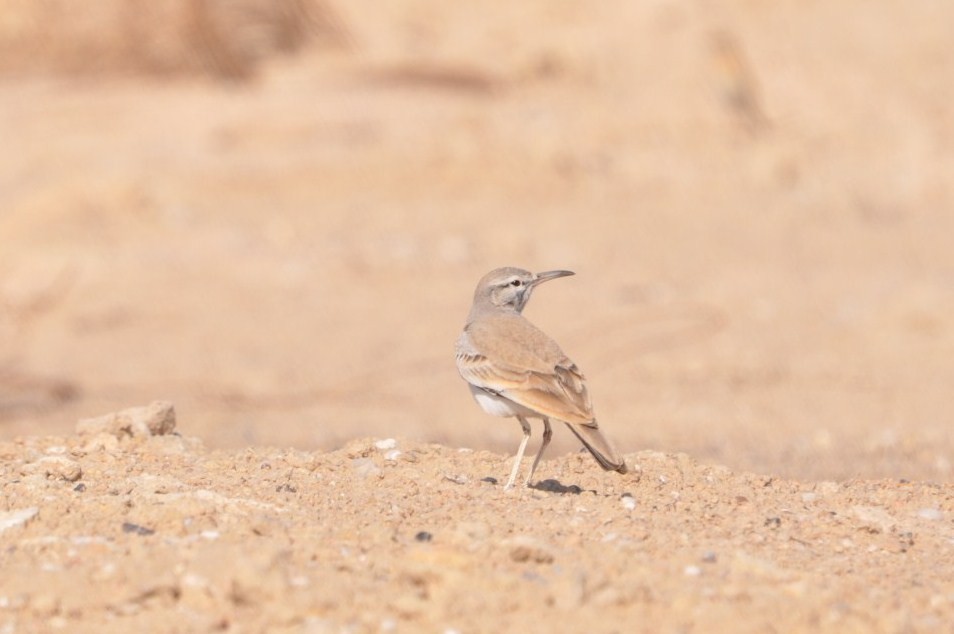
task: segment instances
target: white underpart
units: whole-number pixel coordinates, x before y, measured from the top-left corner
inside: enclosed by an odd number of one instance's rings
[[[540,418],[539,414],[502,396],[496,395],[481,388],[472,385],[468,385],[471,393],[475,400],[485,412],[494,416],[503,417],[514,417],[520,415],[525,417]]]

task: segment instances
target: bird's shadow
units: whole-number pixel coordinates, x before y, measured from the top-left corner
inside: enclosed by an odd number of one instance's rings
[[[530,485],[530,488],[553,493],[578,495],[584,492],[584,489],[576,485],[565,485],[555,479],[547,479],[539,481],[534,484]]]

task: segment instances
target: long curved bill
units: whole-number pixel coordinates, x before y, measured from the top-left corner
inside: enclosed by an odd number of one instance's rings
[[[545,281],[567,276],[571,276],[575,274],[574,272],[566,270],[555,270],[538,273],[530,284],[533,286],[537,285]]]

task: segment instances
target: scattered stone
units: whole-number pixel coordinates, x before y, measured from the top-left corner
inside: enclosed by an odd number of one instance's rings
[[[888,533],[897,523],[895,518],[882,508],[878,507],[856,505],[851,508],[852,512],[858,521],[858,527],[863,530],[873,533]]]
[[[621,498],[621,503],[624,508],[628,510],[634,510],[637,505],[635,498],[629,493],[624,493]]]
[[[384,454],[384,458],[389,461],[396,461],[397,459],[402,453],[399,449],[393,449],[388,451]]]
[[[552,563],[555,559],[553,552],[548,546],[536,539],[528,536],[518,536],[504,542],[510,547],[509,554],[512,560],[519,563],[528,562],[546,564]]]
[[[119,439],[114,435],[107,433],[96,433],[82,448],[83,453],[110,452],[116,451],[119,447]]]
[[[382,451],[393,449],[397,446],[397,441],[393,438],[389,438],[376,441],[373,446]]]
[[[0,512],[0,533],[10,528],[24,525],[38,515],[39,510],[36,506],[23,509]]]
[[[693,577],[700,576],[702,572],[701,568],[695,565],[689,565],[684,568],[684,575]]]
[[[72,489],[76,492],[85,492],[87,488],[85,484],[81,482],[81,483],[78,484]]]
[[[943,513],[939,509],[933,508],[921,508],[917,514],[919,518],[932,521],[937,521],[943,519]]]
[[[430,542],[433,538],[432,533],[425,531],[419,531],[415,536],[415,540],[419,542]]]
[[[47,456],[36,461],[25,465],[21,469],[22,475],[40,475],[53,480],[60,480],[68,482],[74,482],[78,480],[82,477],[82,469],[78,462],[62,456]]]
[[[355,474],[361,477],[379,476],[382,472],[381,468],[377,466],[373,459],[366,457],[355,458],[350,461]]]
[[[175,409],[172,403],[165,401],[155,401],[149,405],[140,407],[134,407],[93,418],[78,420],[76,427],[76,432],[81,435],[87,435],[108,434],[118,438],[129,437],[144,437],[165,435],[174,432],[176,425]]]
[[[823,496],[831,495],[838,492],[841,489],[838,483],[830,481],[822,481],[816,483],[814,487],[815,494],[816,493]]]
[[[134,533],[142,536],[146,536],[155,534],[155,530],[130,522],[124,522],[122,525],[122,531],[125,533]]]

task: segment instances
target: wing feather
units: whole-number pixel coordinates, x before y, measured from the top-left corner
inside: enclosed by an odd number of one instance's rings
[[[493,324],[490,319],[469,324],[457,343],[457,367],[462,377],[471,384],[501,395],[548,418],[564,422],[596,428],[591,402],[585,383],[585,378],[578,368],[551,339],[519,315],[494,317],[508,322]]]

